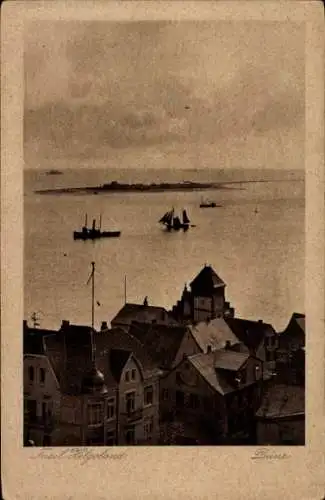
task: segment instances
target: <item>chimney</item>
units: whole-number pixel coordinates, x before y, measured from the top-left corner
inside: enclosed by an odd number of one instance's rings
[[[261,319],[259,319],[258,322],[259,324],[263,324],[263,320]]]
[[[106,321],[102,321],[101,326],[101,331],[107,330],[108,328],[107,322]]]
[[[23,331],[29,330],[28,329],[28,324],[27,320],[23,320]]]
[[[65,329],[69,327],[70,323],[68,320],[62,320],[61,329]]]
[[[207,347],[207,352],[208,354],[212,352],[212,347],[213,346],[209,345]]]
[[[231,343],[228,339],[225,344],[225,349],[230,349],[231,347]]]

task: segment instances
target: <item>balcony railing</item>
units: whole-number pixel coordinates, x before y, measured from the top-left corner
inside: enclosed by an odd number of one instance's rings
[[[128,421],[133,422],[139,420],[141,420],[143,416],[143,409],[141,408],[137,408],[139,409],[130,410],[124,413],[125,416],[127,417]]]

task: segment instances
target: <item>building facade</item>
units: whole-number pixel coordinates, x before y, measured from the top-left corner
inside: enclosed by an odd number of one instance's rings
[[[161,444],[199,444],[206,445],[231,443],[235,439],[254,439],[255,429],[251,429],[255,413],[260,403],[262,385],[262,362],[246,353],[235,352],[227,349],[223,349],[214,352],[202,353],[184,358],[181,363],[167,375],[161,379],[160,388]]]

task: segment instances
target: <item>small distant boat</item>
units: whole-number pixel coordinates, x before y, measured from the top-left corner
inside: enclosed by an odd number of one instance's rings
[[[204,201],[202,200],[200,204],[200,208],[212,208],[221,207],[221,205],[217,205],[215,202],[211,201]]]
[[[99,228],[96,228],[96,219],[93,219],[92,225],[91,229],[87,227],[87,213],[85,219],[85,223],[81,230],[82,231],[74,231],[73,236],[75,240],[93,240],[103,238],[112,238],[121,236],[121,231],[101,231],[101,215],[100,218],[100,223]]]
[[[174,208],[171,209],[173,210],[167,211],[159,221],[159,223],[163,224],[166,228],[168,230],[177,230],[175,231],[182,229],[185,231],[190,227],[190,220],[185,209],[182,212],[182,221],[179,216],[175,214]]]
[[[48,170],[46,173],[46,175],[62,175],[63,173],[62,171],[55,169],[50,169],[52,170]]]

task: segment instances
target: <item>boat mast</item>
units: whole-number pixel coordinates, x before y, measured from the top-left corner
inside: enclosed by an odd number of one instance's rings
[[[127,278],[125,274],[124,285],[124,302],[126,305],[127,299]]]
[[[100,220],[99,225],[99,230],[101,230],[102,220],[102,214],[100,214],[100,217],[99,222]]]
[[[85,227],[87,227],[87,212],[85,215]]]

